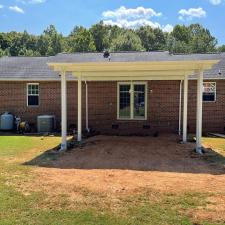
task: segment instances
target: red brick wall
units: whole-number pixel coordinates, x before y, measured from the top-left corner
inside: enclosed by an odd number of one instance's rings
[[[117,82],[88,82],[89,92],[89,126],[102,133],[113,134],[148,134],[157,131],[165,131],[176,132],[178,128],[179,100],[179,81],[150,81],[148,84],[148,117],[147,121],[117,121]],[[25,120],[35,123],[37,115],[48,114],[53,114],[57,116],[58,127],[60,124],[60,117],[61,113],[60,102],[60,82],[40,82],[40,106],[36,107],[27,107],[26,86],[26,82],[0,82],[0,112],[9,111],[15,115],[19,115]],[[217,82],[217,102],[211,102],[203,103],[203,131],[223,131],[225,124],[225,81],[221,80]],[[72,124],[76,124],[77,114],[77,86],[75,82],[68,82],[68,125]],[[188,125],[191,132],[195,131],[196,105],[196,81],[190,81],[189,90],[188,115]],[[83,124],[85,128],[85,86],[83,83]],[[112,124],[118,124],[119,129],[112,129]],[[144,129],[142,125],[150,125],[151,129]]]

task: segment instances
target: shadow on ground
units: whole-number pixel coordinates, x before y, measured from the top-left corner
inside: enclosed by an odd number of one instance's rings
[[[98,136],[88,139],[84,145],[62,154],[54,154],[49,151],[24,164],[29,165],[51,168],[68,169],[80,169],[84,170],[99,169],[116,169],[125,170],[148,171],[175,172],[178,173],[210,174],[217,175],[225,174],[224,168],[214,160],[215,157],[225,162],[225,158],[212,150],[207,151],[206,155],[202,156],[199,155],[194,152],[195,143],[180,144],[178,135],[162,135],[156,138],[154,137],[130,137],[108,136]]]

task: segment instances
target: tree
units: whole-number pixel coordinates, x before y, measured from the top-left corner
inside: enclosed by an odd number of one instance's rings
[[[221,52],[225,52],[225,45],[221,45],[223,46],[218,47],[218,51]]]
[[[96,48],[96,51],[101,52],[105,51],[103,50],[108,50],[113,39],[115,38],[125,30],[125,29],[119,27],[115,25],[113,26],[104,24],[103,21],[100,21],[100,22],[94,25],[90,28],[90,31],[93,37]]]
[[[61,52],[86,52],[94,51],[101,52],[105,50],[120,51],[140,51],[145,50],[149,51],[162,50],[168,50],[173,53],[196,53],[221,52],[225,52],[225,45],[216,48],[217,42],[216,37],[213,37],[209,30],[198,24],[192,24],[188,26],[182,25],[176,25],[171,33],[164,32],[159,28],[153,28],[149,26],[144,26],[137,29],[136,30],[123,28],[117,26],[107,25],[100,21],[89,29],[82,27],[75,27],[69,36],[64,36],[58,32],[54,25],[51,25],[46,28],[40,36],[30,34],[26,31],[22,32],[16,32],[0,33],[0,56],[8,55],[15,56],[46,56],[55,55]]]
[[[152,27],[148,26],[143,26],[145,27],[140,27],[136,32],[141,40],[143,47],[148,51],[156,50],[154,44],[155,44],[155,40],[156,38]]]
[[[189,26],[179,25],[175,26],[173,31],[169,36],[167,42],[169,51],[175,53],[202,53],[213,52],[217,49],[216,48],[217,41],[215,37],[213,37],[209,31],[198,24],[192,24]]]
[[[47,55],[55,55],[63,51],[63,38],[62,34],[59,34],[56,29],[54,25],[50,25],[45,31],[44,29],[43,35],[45,35],[48,40],[48,46]]]
[[[148,51],[162,50],[166,49],[166,36],[160,28],[153,29],[152,27],[148,26],[143,26],[145,27],[140,27],[136,32],[140,38],[142,42],[143,47]]]
[[[124,32],[118,36],[118,37],[113,40],[110,49],[112,51],[140,51],[145,50],[143,46],[142,45],[141,39],[139,37],[135,32],[131,30],[126,30],[128,31]]]
[[[50,38],[45,35],[44,36],[43,34],[39,36],[37,42],[37,50],[41,56],[45,56],[48,55],[48,51],[50,43]]]
[[[69,36],[68,41],[69,52],[85,52],[96,51],[96,46],[95,48],[94,40],[90,31],[85,28],[80,26],[81,27],[76,26]]]
[[[90,28],[90,31],[94,41],[95,46],[97,51],[100,52],[104,51],[104,50],[109,48],[110,44],[109,38],[110,34],[110,30],[109,27],[103,24],[103,21],[99,21],[101,22],[94,25]]]
[[[189,28],[183,25],[176,25],[171,33],[171,36],[174,37],[175,41],[183,42],[184,43],[188,44],[190,40],[191,36],[191,34]]]
[[[203,53],[212,52],[216,51],[216,46],[217,42],[216,38],[212,36],[209,30],[204,28],[199,24],[193,24],[189,26],[189,30],[191,35],[191,39],[190,46],[193,54],[194,53]]]

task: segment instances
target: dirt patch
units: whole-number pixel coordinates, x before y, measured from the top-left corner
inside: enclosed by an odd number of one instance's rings
[[[158,138],[146,137],[117,137],[99,136],[91,138],[87,141],[84,147],[75,149],[65,154],[57,160],[53,161],[48,168],[37,168],[36,171],[41,174],[39,182],[51,185],[55,184],[64,186],[66,185],[83,187],[94,191],[121,192],[143,188],[151,188],[164,191],[184,191],[188,190],[216,192],[214,191],[225,192],[225,171],[221,168],[209,163],[203,159],[193,151],[195,146],[194,143],[182,144],[178,143],[178,137],[175,135],[164,135]]]
[[[143,190],[151,190],[154,192],[171,193],[198,192],[206,192],[215,194],[219,196],[224,196],[225,190],[225,178],[224,169],[208,162],[194,152],[195,143],[179,144],[177,135],[164,135],[157,138],[149,137],[118,137],[98,136],[89,139],[83,147],[75,149],[63,155],[58,159],[54,161],[47,167],[36,167],[35,171],[37,175],[37,179],[30,185],[28,189],[42,191],[49,194],[50,198],[58,195],[64,193],[73,201],[77,203],[86,201],[90,203],[97,204],[95,201],[118,202],[121,196],[138,194]],[[225,213],[220,200],[218,204],[210,203],[210,198],[207,213],[206,211],[205,215],[213,217],[219,214],[220,218],[225,219]],[[192,218],[200,218],[207,219],[204,214],[204,210],[200,209],[190,213]],[[98,194],[98,198],[94,197]],[[209,209],[214,206],[215,208]]]

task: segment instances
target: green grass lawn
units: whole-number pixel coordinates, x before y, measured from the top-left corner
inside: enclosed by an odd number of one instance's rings
[[[49,149],[51,149],[58,145],[60,141],[60,137],[44,137],[4,136],[0,136],[0,224],[5,225],[11,224],[22,225],[31,224],[40,225],[44,224],[49,225],[69,225],[71,224],[80,225],[155,225],[160,224],[165,225],[169,224],[174,225],[189,225],[193,224],[192,219],[185,212],[190,209],[194,209],[205,206],[207,202],[207,198],[209,194],[199,193],[167,194],[155,192],[151,190],[144,190],[133,196],[127,196],[119,199],[117,209],[112,209],[107,205],[110,205],[109,197],[107,201],[98,193],[85,193],[86,196],[94,195],[92,202],[87,202],[83,204],[72,207],[69,199],[66,195],[66,191],[62,195],[55,198],[48,197],[47,193],[30,190],[29,194],[24,193],[18,189],[21,185],[31,182],[35,179],[34,168],[23,164],[25,162],[31,160]],[[203,141],[212,143],[223,155],[225,152],[225,139],[214,143],[213,140],[206,139]],[[223,220],[216,223],[209,221],[201,221],[197,224],[213,225],[211,224],[225,224]]]

